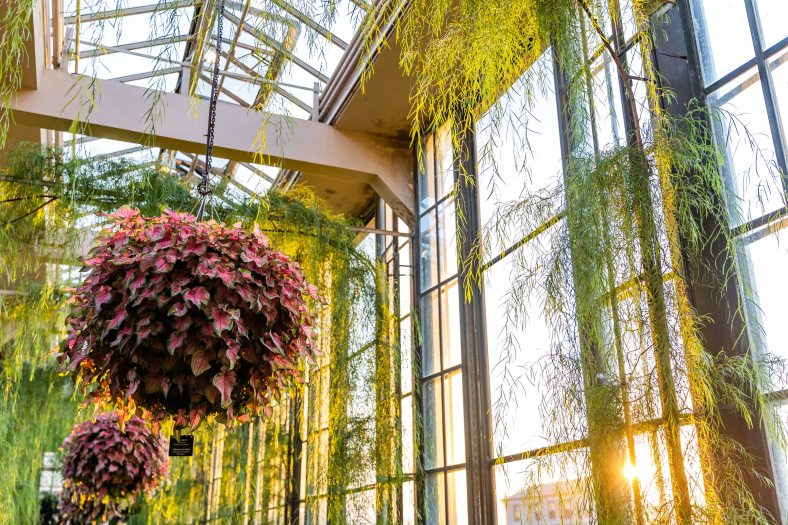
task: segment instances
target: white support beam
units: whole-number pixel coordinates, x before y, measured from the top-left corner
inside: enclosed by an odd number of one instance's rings
[[[412,219],[412,192],[411,188],[412,156],[409,147],[363,133],[340,130],[326,124],[255,111],[233,104],[220,102],[217,108],[214,150],[216,156],[236,161],[263,163],[287,169],[367,183],[404,218]],[[110,80],[95,80],[92,90],[90,77],[69,74],[64,71],[41,69],[37,73],[38,89],[20,90],[11,105],[17,124],[68,132],[76,122],[79,133],[167,149],[198,153],[204,153],[208,110],[207,101],[173,93],[161,93],[154,97],[146,89]],[[157,98],[159,105],[153,113],[162,115],[155,123],[147,120],[152,99]],[[154,124],[156,136],[149,136]]]

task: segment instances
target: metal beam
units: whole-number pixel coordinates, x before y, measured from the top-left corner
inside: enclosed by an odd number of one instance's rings
[[[129,82],[151,78],[180,72],[182,70],[182,66],[176,66],[178,67],[173,67],[147,71],[139,73],[113,78],[112,80],[119,82]]]
[[[102,160],[106,160],[116,158],[121,156],[135,153],[151,149],[147,146],[143,145],[138,145],[132,147],[121,150],[99,154],[90,158],[94,161]]]
[[[326,124],[255,111],[232,104],[220,102],[217,109],[214,153],[219,157],[241,162],[258,163],[368,184],[404,218],[412,220],[411,189],[412,156],[408,145],[364,133],[339,130]],[[151,98],[147,89],[110,80],[95,79],[58,70],[40,70],[38,89],[20,90],[12,101],[11,109],[18,124],[68,132],[76,122],[78,133],[186,152],[201,153],[205,146],[205,125],[208,113],[208,101],[174,93],[162,93],[156,98],[160,107],[155,113],[163,114],[155,124],[156,136],[148,136],[152,124],[148,120]]]
[[[194,7],[202,2],[191,0],[176,1],[166,2],[119,9],[111,9],[90,13],[83,13],[79,17],[81,23],[86,23],[123,17],[128,16],[173,10],[181,8]],[[65,25],[71,25],[76,23],[77,19],[77,15],[69,15],[63,19]]]
[[[91,58],[110,54],[118,52],[123,52],[160,46],[187,41],[192,36],[188,35],[180,35],[161,37],[144,41],[116,45],[114,46],[104,46],[92,42],[82,41],[85,45],[97,46],[93,49],[80,52],[80,58]]]
[[[275,180],[269,175],[262,171],[252,164],[244,162],[240,162],[240,164],[262,178],[271,183],[274,184]]]
[[[279,7],[309,28],[326,38],[330,42],[336,45],[344,51],[348,48],[348,43],[339,37],[304,13],[297,9],[285,0],[272,0],[272,3]],[[248,11],[255,16],[263,18],[270,15],[270,13],[265,13],[262,9],[252,7]],[[229,1],[227,5],[234,8],[242,7],[240,2]]]
[[[329,78],[318,70],[298,57],[292,52],[287,49],[280,43],[263,32],[258,30],[247,23],[242,21],[230,12],[225,12],[225,17],[231,21],[237,26],[268,46],[283,54],[289,60],[324,83],[328,82]]]
[[[283,86],[289,86],[294,87],[289,84],[272,81],[267,82],[268,83],[274,84],[275,91],[301,108],[308,113],[312,113],[312,107],[308,105],[284,88]],[[257,75],[255,71],[247,66],[234,56],[229,57],[229,62],[233,63],[237,67],[251,76],[253,75]],[[260,83],[267,79],[260,77]],[[226,75],[230,76],[230,72],[225,72]],[[298,86],[294,86],[298,88],[305,89]],[[226,56],[224,52],[222,56]]]

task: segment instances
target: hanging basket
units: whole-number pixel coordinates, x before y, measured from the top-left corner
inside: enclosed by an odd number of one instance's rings
[[[155,424],[172,416],[175,429],[196,428],[205,417],[213,416],[229,425],[268,410],[271,402],[293,381],[300,382],[303,358],[312,361],[316,352],[312,340],[313,317],[307,305],[307,297],[317,298],[315,289],[305,281],[301,267],[285,255],[269,247],[267,239],[257,228],[251,234],[237,226],[229,227],[213,222],[199,222],[192,216],[169,211],[156,218],[143,218],[138,211],[126,208],[109,216],[115,226],[104,232],[84,264],[89,274],[74,296],[68,323],[68,335],[59,357],[62,366],[81,379],[83,391],[98,405],[114,404],[122,416],[127,417],[140,407]]]
[[[162,438],[153,435],[141,419],[134,417],[125,422],[124,428],[120,429],[117,414],[111,413],[101,415],[94,420],[77,425],[66,439],[63,446],[64,452],[62,472],[64,482],[60,503],[60,512],[66,523],[82,524],[103,522],[115,518],[121,518],[139,495],[153,493],[166,475],[168,466],[166,446]]]

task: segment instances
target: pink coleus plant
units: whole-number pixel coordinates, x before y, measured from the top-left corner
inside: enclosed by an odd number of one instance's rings
[[[162,438],[154,435],[141,419],[133,417],[127,421],[121,431],[116,413],[101,414],[93,421],[89,421],[76,425],[63,444],[64,455],[62,469],[64,489],[61,495],[60,510],[64,522],[77,524],[100,523],[113,518],[120,518],[140,494],[152,494],[166,476],[168,465],[166,445]]]
[[[302,382],[302,360],[313,361],[316,351],[312,338],[313,316],[308,307],[308,297],[317,300],[316,289],[307,283],[299,265],[282,253],[271,248],[266,237],[257,229],[248,233],[237,224],[229,228],[213,221],[199,222],[191,215],[168,211],[155,218],[143,218],[137,210],[124,208],[108,216],[115,224],[98,238],[98,244],[84,261],[88,276],[76,291],[67,325],[69,333],[59,356],[62,367],[81,379],[83,390],[96,405],[107,406],[113,403],[124,418],[137,411],[156,425],[171,416],[176,429],[196,428],[209,414],[231,426],[234,421],[244,421],[269,408],[291,382]]]

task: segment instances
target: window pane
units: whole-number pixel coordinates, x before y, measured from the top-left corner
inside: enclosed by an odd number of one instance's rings
[[[411,329],[411,317],[403,319],[400,323],[400,382],[401,394],[407,394],[412,390],[413,372],[413,362],[412,364],[413,354]]]
[[[425,525],[446,525],[446,519],[445,479],[442,472],[426,476],[424,497],[425,503]]]
[[[580,467],[586,460],[586,452],[582,450],[556,454],[539,458],[519,461],[495,466],[498,524],[572,524],[583,525],[594,523],[591,510],[592,503],[589,494],[587,473],[581,473]]]
[[[449,517],[448,522],[451,525],[466,525],[468,522],[468,509],[467,492],[466,473],[464,469],[447,473],[447,496]]]
[[[351,493],[346,496],[346,517],[348,522],[361,525],[374,525],[376,522],[376,494],[374,489],[355,493]]]
[[[779,234],[767,236],[748,245],[746,249],[746,262],[750,275],[745,275],[743,281],[749,284],[749,290],[744,290],[753,307],[748,309],[751,336],[755,339],[757,347],[788,359],[788,324],[785,319],[786,307],[788,299],[788,279],[785,274],[788,269],[788,245],[785,236],[788,231],[785,230]]]
[[[446,429],[447,465],[455,465],[465,462],[465,437],[463,405],[463,399],[462,376],[460,371],[456,371],[446,376],[444,380],[445,395],[444,399],[446,415],[445,419]]]
[[[594,101],[594,109],[599,147],[603,151],[619,146],[624,145],[624,134],[623,111],[621,105],[621,99],[617,73],[613,62],[608,53],[604,53],[591,67],[592,74]]]
[[[788,4],[785,0],[757,0],[756,4],[761,24],[762,33],[764,38],[764,49],[769,48],[788,36]]]
[[[775,100],[778,108],[777,110],[781,118],[783,137],[786,142],[788,142],[788,49],[786,49],[773,60],[769,65],[772,72],[772,78],[775,91]],[[788,3],[786,3],[786,8],[788,8]]]
[[[402,317],[409,314],[411,310],[411,267],[411,259],[410,242],[401,247],[399,251],[400,276],[399,285],[399,316]]]
[[[634,36],[637,31],[637,22],[632,0],[621,0],[620,4],[621,12],[621,21],[623,26],[625,39],[628,40]]]
[[[440,365],[440,335],[439,330],[440,316],[438,304],[438,290],[436,290],[421,299],[422,341],[422,376],[427,376],[439,371]]]
[[[539,408],[543,395],[547,390],[541,369],[550,350],[551,338],[543,314],[541,299],[534,294],[527,299],[528,303],[524,308],[515,310],[509,306],[509,295],[516,278],[513,268],[513,261],[523,253],[518,251],[492,266],[485,275],[485,293],[488,351],[488,364],[490,371],[490,387],[495,454],[504,456],[546,446],[545,431]],[[528,313],[528,319],[519,318],[519,313]]]
[[[443,466],[444,462],[443,455],[443,424],[442,409],[441,388],[442,380],[440,378],[426,382],[424,386],[423,393],[424,457],[424,465],[427,469],[439,467]]]
[[[447,123],[438,130],[437,135],[437,154],[438,176],[436,192],[437,199],[443,198],[446,194],[453,190],[454,184],[454,168],[453,170],[454,157],[452,137],[452,127],[451,123]]]
[[[437,267],[437,243],[435,217],[435,212],[434,210],[427,213],[420,221],[420,250],[419,254],[420,262],[420,275],[421,290],[426,290],[433,286],[437,283],[438,276]]]
[[[546,79],[552,79],[551,51],[548,50],[502,97],[477,123],[478,170],[481,220],[494,251],[499,252],[515,243],[527,232],[514,231],[519,221],[496,220],[496,213],[503,213],[505,205],[528,196],[533,196],[555,185],[561,173],[562,159],[560,147],[561,139],[556,98],[549,81],[542,83],[534,90],[528,89],[533,85],[532,78],[536,74]]]
[[[401,415],[402,437],[402,464],[403,472],[407,474],[415,472],[414,466],[413,413],[413,396],[407,396],[401,402]]]
[[[693,16],[695,23],[705,84],[709,85],[754,57],[754,51],[744,1],[740,0],[692,0]]]
[[[403,484],[403,525],[415,525],[416,522],[415,517],[415,489],[413,481],[408,481]]]
[[[419,178],[419,194],[420,200],[419,207],[419,211],[424,211],[435,203],[435,179],[434,175],[435,171],[434,142],[433,135],[430,135],[427,139],[423,155]]]
[[[441,289],[441,316],[443,364],[444,369],[457,365],[461,363],[461,354],[462,344],[461,340],[460,303],[458,281],[454,280]]]
[[[440,280],[442,281],[456,274],[458,266],[457,261],[458,258],[457,245],[455,203],[453,199],[441,203],[438,207],[438,223],[440,239]]]
[[[708,97],[711,104],[721,108],[724,112],[715,120],[717,140],[725,154],[723,170],[729,189],[736,196],[728,201],[734,226],[738,226],[766,213],[779,209],[784,205],[782,186],[776,169],[774,149],[767,116],[760,79],[756,70],[751,69]]]
[[[783,447],[772,442],[770,442],[776,481],[776,486],[782,512],[782,523],[788,522],[788,455]],[[788,403],[783,402],[777,409],[779,417],[783,425],[788,427]]]

